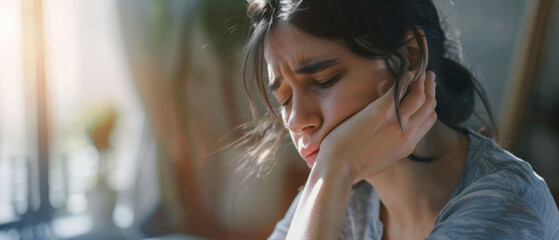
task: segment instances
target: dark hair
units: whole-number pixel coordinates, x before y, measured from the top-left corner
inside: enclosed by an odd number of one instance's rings
[[[257,174],[266,173],[270,165],[265,163],[276,151],[286,131],[269,100],[265,82],[267,78],[263,54],[265,45],[274,26],[280,22],[287,23],[316,37],[337,41],[353,53],[364,58],[376,58],[383,59],[389,71],[396,77],[395,86],[395,100],[397,111],[400,98],[399,94],[403,75],[410,67],[406,57],[398,50],[406,44],[405,35],[411,32],[418,41],[422,37],[419,27],[427,39],[428,55],[428,63],[426,69],[432,71],[437,75],[436,95],[437,105],[435,110],[440,121],[453,129],[464,131],[463,123],[473,114],[475,105],[475,94],[479,96],[489,116],[494,132],[497,129],[484,93],[470,71],[455,60],[449,57],[450,51],[447,39],[441,25],[437,10],[431,0],[249,0],[248,12],[253,28],[253,32],[244,49],[243,73],[245,89],[249,99],[252,116],[246,134],[236,143],[248,145],[247,152],[240,167],[247,168],[254,164]],[[254,100],[254,86],[269,109],[262,117]],[[426,55],[423,45],[419,44],[421,57]],[[422,58],[421,63],[423,67],[425,63]]]

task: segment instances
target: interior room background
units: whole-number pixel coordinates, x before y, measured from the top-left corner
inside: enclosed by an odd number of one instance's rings
[[[243,149],[222,148],[243,134],[238,126],[250,119],[240,77],[240,53],[250,29],[243,0],[0,0],[0,239],[135,239],[176,236],[186,239],[262,239],[268,236],[304,182],[309,170],[287,140],[279,153],[269,176],[248,176],[238,170],[235,160],[241,156]],[[457,40],[463,51],[460,57],[481,82],[488,96],[499,127],[502,146],[530,163],[545,180],[559,201],[559,43],[559,4],[553,0],[435,0],[449,33],[449,38]],[[481,127],[483,122],[473,119],[472,125]]]

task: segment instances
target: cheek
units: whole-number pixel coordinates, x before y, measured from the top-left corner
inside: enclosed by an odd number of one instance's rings
[[[369,97],[369,100],[375,100],[386,93],[390,89],[394,82],[393,77],[384,69],[379,69],[375,70],[372,70],[366,74],[368,80],[360,82],[360,86],[359,90],[365,91],[361,93],[361,96]]]
[[[322,108],[325,116],[328,116],[335,121],[345,120],[348,117],[363,109],[376,99],[380,97],[379,88],[385,91],[384,88],[379,85],[388,85],[386,79],[371,79],[369,80],[352,81],[340,86],[332,91],[327,98],[322,101]]]
[[[297,137],[292,131],[288,130],[292,141],[296,149],[299,150],[299,146],[297,144]]]
[[[284,125],[287,125],[289,116],[287,111],[284,109],[282,109],[280,113],[282,115],[280,115],[282,119]],[[296,134],[287,128],[285,129],[288,131],[293,143],[298,150],[297,139]]]
[[[303,147],[307,147],[309,144],[309,136],[301,135],[294,134],[292,131],[289,131],[290,136],[293,143],[296,149],[300,154],[301,151],[299,150]]]
[[[395,81],[393,77],[387,77],[382,79],[381,79],[378,84],[377,84],[375,89],[377,96],[377,98],[385,94],[391,88]]]

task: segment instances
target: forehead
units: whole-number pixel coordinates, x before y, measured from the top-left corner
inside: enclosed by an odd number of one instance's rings
[[[265,46],[264,56],[269,69],[273,69],[279,67],[279,65],[287,65],[291,70],[307,62],[320,59],[333,58],[344,58],[351,57],[352,54],[337,42],[313,36],[291,25],[284,23],[279,23],[273,27]]]

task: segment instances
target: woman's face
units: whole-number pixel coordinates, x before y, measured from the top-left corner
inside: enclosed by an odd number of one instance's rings
[[[365,59],[355,55],[336,42],[315,37],[287,24],[282,23],[274,26],[265,50],[265,56],[269,77],[269,88],[281,106],[281,116],[284,123],[288,128],[292,140],[301,156],[306,160],[309,167],[313,167],[321,143],[327,134],[346,119],[364,108],[387,91],[393,83],[394,79],[389,73],[382,59]]]

